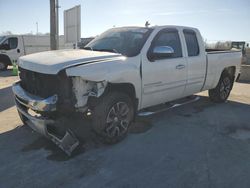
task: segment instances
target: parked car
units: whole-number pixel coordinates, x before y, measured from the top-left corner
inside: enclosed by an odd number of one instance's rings
[[[39,52],[46,51],[50,50],[50,36],[44,35],[46,36],[30,35],[10,35],[6,36],[1,36],[0,39],[0,71],[2,70],[6,70],[9,64],[11,66],[13,61],[16,62],[18,58],[24,55],[26,55]],[[60,36],[62,37],[59,37],[59,48],[63,49],[67,47],[64,43],[64,36]]]
[[[79,139],[72,125],[63,126],[55,123],[60,116],[70,116],[75,113],[87,114],[91,117],[93,131],[106,143],[117,143],[127,136],[128,129],[137,114],[146,111],[154,106],[177,100],[205,90],[209,90],[209,96],[212,101],[220,103],[226,101],[233,86],[235,78],[239,71],[242,53],[238,51],[206,51],[199,29],[179,26],[156,26],[154,27],[126,27],[110,29],[90,42],[83,50],[64,50],[44,52],[26,56],[19,58],[20,76],[20,81],[13,85],[13,90],[15,97],[17,109],[23,122],[35,130],[53,141],[69,155],[79,145]]]

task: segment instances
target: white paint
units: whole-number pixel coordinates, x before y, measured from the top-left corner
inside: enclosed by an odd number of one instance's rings
[[[123,57],[119,54],[117,54],[105,52],[98,52],[94,51],[67,49],[69,50],[62,50],[43,52],[21,57],[19,60],[19,66],[25,69],[26,69],[46,74],[56,74],[61,70],[73,65],[88,63],[88,62],[93,61],[111,58],[118,57]]]
[[[93,82],[88,82],[84,80],[79,77],[76,77],[72,79],[73,85],[73,92],[75,95],[77,101],[75,105],[76,108],[78,108],[86,106],[88,100],[89,94],[91,91],[93,87]]]

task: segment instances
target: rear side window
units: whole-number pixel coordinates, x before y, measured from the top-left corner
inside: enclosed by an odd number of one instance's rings
[[[173,48],[174,52],[174,55],[170,57],[173,58],[183,57],[182,56],[182,51],[181,44],[179,36],[178,31],[164,31],[160,33],[154,42],[154,43],[153,47],[160,46],[169,46]]]
[[[184,33],[187,49],[189,58],[191,56],[198,56],[200,52],[199,47],[198,41],[196,35],[196,33],[194,31],[190,30],[185,30],[183,31]]]

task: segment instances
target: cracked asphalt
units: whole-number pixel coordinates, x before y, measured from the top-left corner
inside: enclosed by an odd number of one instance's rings
[[[31,130],[28,126],[22,125],[15,108],[10,85],[19,78],[11,76],[10,71],[0,72],[0,188],[11,188],[44,187],[48,188],[63,187],[97,187],[120,188],[146,187],[205,188],[250,188],[250,83],[236,83],[231,94],[229,101],[223,104],[215,104],[209,101],[206,92],[198,93],[202,97],[199,101],[146,118],[140,118],[133,126],[127,138],[119,144],[108,146],[103,145],[91,138],[83,138],[84,142],[73,157],[69,158],[52,143]],[[92,135],[86,128],[85,135]],[[71,121],[83,127],[86,125]]]

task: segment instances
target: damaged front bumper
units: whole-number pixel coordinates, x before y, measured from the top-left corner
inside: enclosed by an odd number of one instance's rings
[[[53,141],[57,145],[66,153],[71,156],[72,151],[79,145],[79,141],[74,134],[70,129],[66,130],[64,135],[60,136],[53,132],[49,127],[54,125],[56,120],[48,119],[40,115],[39,112],[55,112],[58,100],[57,94],[45,99],[35,96],[25,91],[21,86],[20,82],[16,82],[12,87],[15,98],[16,105],[19,112],[24,118],[22,118],[25,122],[27,124],[35,131],[43,135]],[[37,111],[38,113],[33,113]]]

